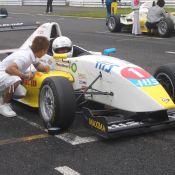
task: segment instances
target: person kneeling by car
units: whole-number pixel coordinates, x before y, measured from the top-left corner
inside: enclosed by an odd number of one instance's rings
[[[157,29],[157,25],[160,21],[163,18],[167,17],[167,15],[163,7],[164,7],[165,3],[165,1],[163,0],[158,0],[156,5],[151,7],[148,11],[147,18],[146,26],[151,34],[151,30]]]
[[[46,72],[50,70],[49,66],[41,64],[39,61],[40,58],[44,56],[47,52],[49,47],[49,42],[47,38],[43,36],[38,36],[34,38],[34,39],[31,46],[25,49],[20,49],[17,51],[6,57],[0,64],[0,92],[2,92],[3,98],[2,104],[0,104],[0,114],[7,117],[12,117],[16,116],[16,113],[11,109],[10,102],[14,93],[16,89],[20,84],[22,80],[27,79],[29,80],[33,78],[33,74],[31,72],[27,73],[25,73],[28,68],[33,64],[37,71]]]

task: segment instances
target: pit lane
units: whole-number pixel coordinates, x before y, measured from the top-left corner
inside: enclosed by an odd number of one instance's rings
[[[42,126],[42,121],[38,115],[38,111],[18,103],[12,103],[18,115],[16,118],[10,118],[0,117],[0,151],[1,157],[0,170],[0,174],[6,175],[27,174],[37,175],[62,174],[77,174],[88,175],[92,174],[99,175],[117,174],[134,175],[140,174],[147,175],[163,174],[173,175],[175,171],[174,164],[175,155],[174,151],[175,139],[174,137],[175,131],[174,129],[157,132],[144,135],[113,139],[115,140],[104,140],[85,128],[81,114],[77,114],[75,121],[69,130],[54,137],[47,135]],[[152,73],[153,73],[157,66],[171,62],[174,62],[174,46],[175,42],[174,37],[168,39],[143,36],[133,36],[127,33],[121,33],[117,34],[109,33],[105,27],[105,21],[96,19],[83,19],[58,17],[43,15],[32,14],[32,9],[30,9],[30,14],[13,14],[13,21],[22,15],[27,22],[32,16],[32,21],[55,21],[59,23],[63,34],[70,37],[74,43],[90,50],[101,51],[106,48],[112,47],[116,47],[118,50],[115,56],[132,62],[141,66]],[[1,40],[0,49],[18,48],[33,31],[31,30],[26,30],[24,31],[2,32],[0,35]],[[4,55],[0,55],[3,60]]]

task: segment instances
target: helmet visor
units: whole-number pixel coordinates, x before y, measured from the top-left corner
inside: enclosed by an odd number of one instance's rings
[[[54,52],[57,53],[67,53],[71,51],[71,48],[69,47],[61,47],[63,48],[58,48],[54,49]]]

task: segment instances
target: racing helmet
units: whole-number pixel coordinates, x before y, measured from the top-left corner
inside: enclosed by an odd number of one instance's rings
[[[61,37],[57,37],[53,42],[52,47],[53,54],[66,53],[67,53],[68,57],[72,57],[73,53],[72,41],[67,37],[63,36],[59,36]]]

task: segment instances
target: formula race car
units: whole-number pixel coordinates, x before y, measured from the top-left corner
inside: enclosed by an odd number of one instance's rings
[[[34,78],[31,80],[25,80],[23,83],[28,93],[21,99],[17,99],[20,95],[15,92],[14,99],[34,108],[39,108],[39,112],[44,122],[45,127],[49,129],[54,128],[66,129],[69,128],[74,120],[76,110],[80,110],[87,126],[103,137],[107,137],[119,136],[128,133],[139,133],[151,131],[173,126],[175,125],[175,116],[173,112],[166,112],[170,109],[174,108],[175,105],[168,94],[157,80],[150,74],[142,68],[124,60],[110,56],[111,53],[116,52],[114,48],[104,50],[103,53],[90,51],[82,48],[76,45],[73,45],[73,57],[68,58],[66,54],[54,54],[53,57],[46,55],[41,59],[42,62],[51,66],[50,59],[54,59],[56,67],[48,73],[36,72]],[[28,47],[31,43],[34,37],[38,35],[45,35],[50,41],[51,46],[52,44],[52,40],[57,37],[62,35],[58,24],[54,22],[43,24],[31,35],[21,47],[22,48]],[[33,66],[28,71],[35,71]]]
[[[5,8],[0,8],[0,17],[2,18],[6,18],[8,15],[7,9]]]
[[[107,19],[107,23],[106,23],[109,30],[109,31],[114,32],[128,31],[131,32],[132,30],[134,16],[134,12],[129,13],[131,14],[124,15],[120,14],[112,15]],[[169,13],[167,16],[167,18],[164,18],[158,23],[156,33],[161,37],[168,37],[172,35],[172,34],[175,30],[175,13]],[[147,18],[148,9],[152,6],[152,2],[146,2],[141,5],[139,11],[139,16],[141,32],[144,33],[150,33],[150,29],[149,31],[148,29],[145,24],[146,24]]]

